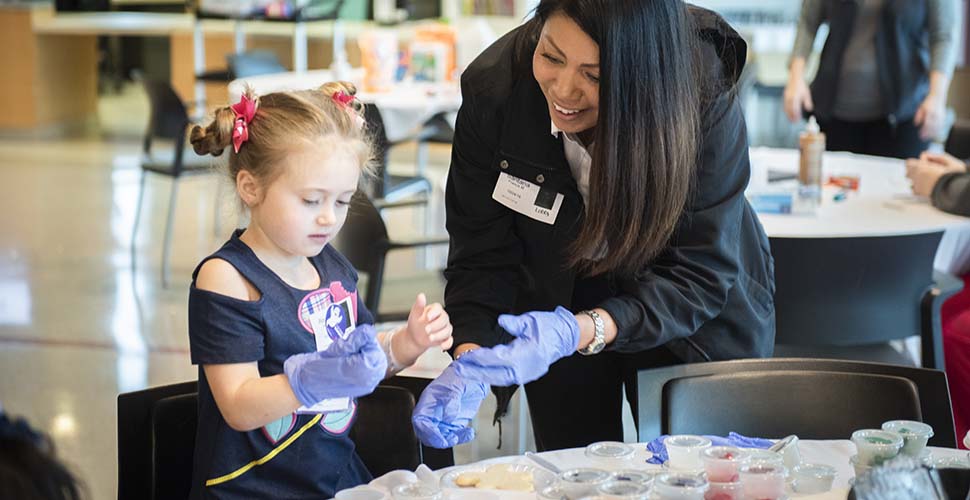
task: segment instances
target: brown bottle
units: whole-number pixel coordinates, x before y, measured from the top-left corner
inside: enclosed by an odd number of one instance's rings
[[[800,135],[799,139],[800,153],[800,162],[798,178],[799,182],[799,198],[809,198],[820,202],[822,190],[822,163],[826,145],[826,135],[821,132],[815,117],[811,116],[805,129]]]

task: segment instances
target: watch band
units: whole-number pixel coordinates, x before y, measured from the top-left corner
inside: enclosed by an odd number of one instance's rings
[[[577,349],[577,352],[584,355],[591,355],[600,352],[605,346],[605,324],[601,316],[596,311],[590,310],[585,310],[581,313],[588,315],[593,320],[594,328],[594,338],[587,346],[581,349]]]

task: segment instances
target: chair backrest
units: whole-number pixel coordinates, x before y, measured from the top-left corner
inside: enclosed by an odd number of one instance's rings
[[[118,458],[118,500],[134,499],[141,500],[153,498],[153,467],[155,456],[153,445],[155,409],[158,402],[174,396],[195,394],[197,390],[197,381],[162,386],[133,392],[119,394],[117,400]],[[163,415],[167,414],[163,408]]]
[[[957,120],[952,127],[945,142],[944,149],[946,152],[960,159],[965,160],[970,159],[970,121],[966,120]]]
[[[920,306],[924,295],[933,283],[933,261],[943,231],[909,235],[847,238],[769,238],[775,265],[776,344],[838,346],[873,344],[920,334]]]
[[[356,446],[356,451],[373,476],[377,477],[392,470],[401,469],[413,470],[422,462],[420,446],[411,423],[411,417],[416,400],[406,388],[379,385],[373,393],[358,399],[358,412],[356,420],[349,433]]]
[[[383,120],[376,104],[372,103],[364,103],[363,114],[374,150],[375,157],[374,162],[378,169],[375,178],[365,180],[364,190],[368,195],[377,198],[383,198],[385,188],[390,182],[390,174],[388,170],[388,153],[392,144],[387,137]]]
[[[152,479],[154,499],[181,499],[188,498],[191,488],[191,481],[193,470],[195,442],[198,423],[198,393],[191,393],[161,399],[155,405],[152,418],[152,444],[153,456]]]
[[[279,61],[275,53],[263,50],[254,50],[241,53],[233,53],[226,56],[228,65],[232,78],[243,78],[265,74],[280,73],[288,71]]]
[[[334,242],[335,248],[342,253],[359,272],[367,274],[368,278],[364,299],[365,305],[369,310],[376,314],[378,310],[385,260],[389,245],[389,235],[383,218],[365,193],[358,191],[352,198],[346,222]]]
[[[807,439],[848,439],[854,429],[879,427],[883,421],[895,419],[923,420],[935,429],[930,445],[955,447],[956,441],[946,376],[942,371],[886,364],[851,361],[795,358],[777,358],[687,364],[639,371],[638,376],[638,429],[640,441],[648,440],[662,434],[705,434],[724,435],[732,431],[754,436],[778,438],[792,433]]]
[[[181,99],[168,82],[164,81],[142,79],[142,84],[149,99],[150,105],[150,114],[148,126],[143,141],[143,152],[146,156],[151,154],[152,143],[154,139],[173,140],[172,151],[172,175],[177,177],[181,174],[183,166],[183,157],[188,127],[190,123],[187,109]]]

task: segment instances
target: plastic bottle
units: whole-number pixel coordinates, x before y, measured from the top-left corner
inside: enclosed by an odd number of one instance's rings
[[[815,117],[811,116],[805,129],[799,136],[800,156],[800,161],[798,178],[799,184],[797,196],[797,211],[813,213],[818,207],[821,200],[822,188],[822,163],[826,145],[826,135],[821,132]]]

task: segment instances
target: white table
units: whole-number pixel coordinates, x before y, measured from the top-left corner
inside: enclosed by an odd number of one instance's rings
[[[856,452],[854,444],[847,440],[799,440],[798,447],[803,462],[827,464],[835,468],[837,472],[833,488],[828,493],[809,495],[791,493],[791,497],[808,500],[845,500],[849,490],[849,480],[854,477],[854,471],[848,460]],[[497,499],[522,500],[537,498],[534,493],[488,491],[469,489],[448,489],[446,498],[452,499],[499,500]],[[426,471],[420,471],[418,475],[405,471],[394,471],[375,479],[370,485],[374,488],[384,491],[404,481],[424,480],[433,481],[451,468],[434,471],[434,477]],[[594,466],[585,456],[583,448],[543,452],[539,455],[562,469]],[[496,458],[455,467],[464,467],[497,463],[536,464],[523,455]],[[644,443],[634,445],[638,451],[634,459],[637,464],[636,468],[660,471],[662,466],[649,464],[644,461],[651,456]],[[967,461],[967,450],[930,447],[933,457],[956,457]]]
[[[822,204],[815,215],[769,214],[760,213],[759,217],[769,237],[803,238],[880,236],[914,234],[940,230],[945,230],[934,263],[934,268],[958,275],[963,274],[970,266],[970,218],[948,214],[936,209],[925,199],[912,196],[909,181],[905,177],[905,165],[902,160],[842,153],[825,153],[823,164],[823,180],[832,175],[856,175],[860,177],[859,191],[848,195],[844,201],[833,201],[833,190],[826,189]],[[794,189],[795,181],[767,184],[767,170],[795,173],[798,169],[798,151],[789,149],[751,148],[750,153],[752,175],[748,193]]]
[[[357,95],[362,102],[375,104],[381,114],[387,138],[390,142],[396,142],[413,136],[427,120],[440,113],[446,113],[452,125],[461,103],[461,97],[457,85],[445,84],[398,84],[389,92],[373,93],[361,91]],[[229,102],[236,102],[247,84],[253,88],[257,95],[280,91],[289,91],[315,88],[334,79],[333,73],[329,70],[314,70],[301,73],[292,72],[262,75],[234,80],[229,85]],[[362,88],[363,69],[357,68],[344,78]]]

